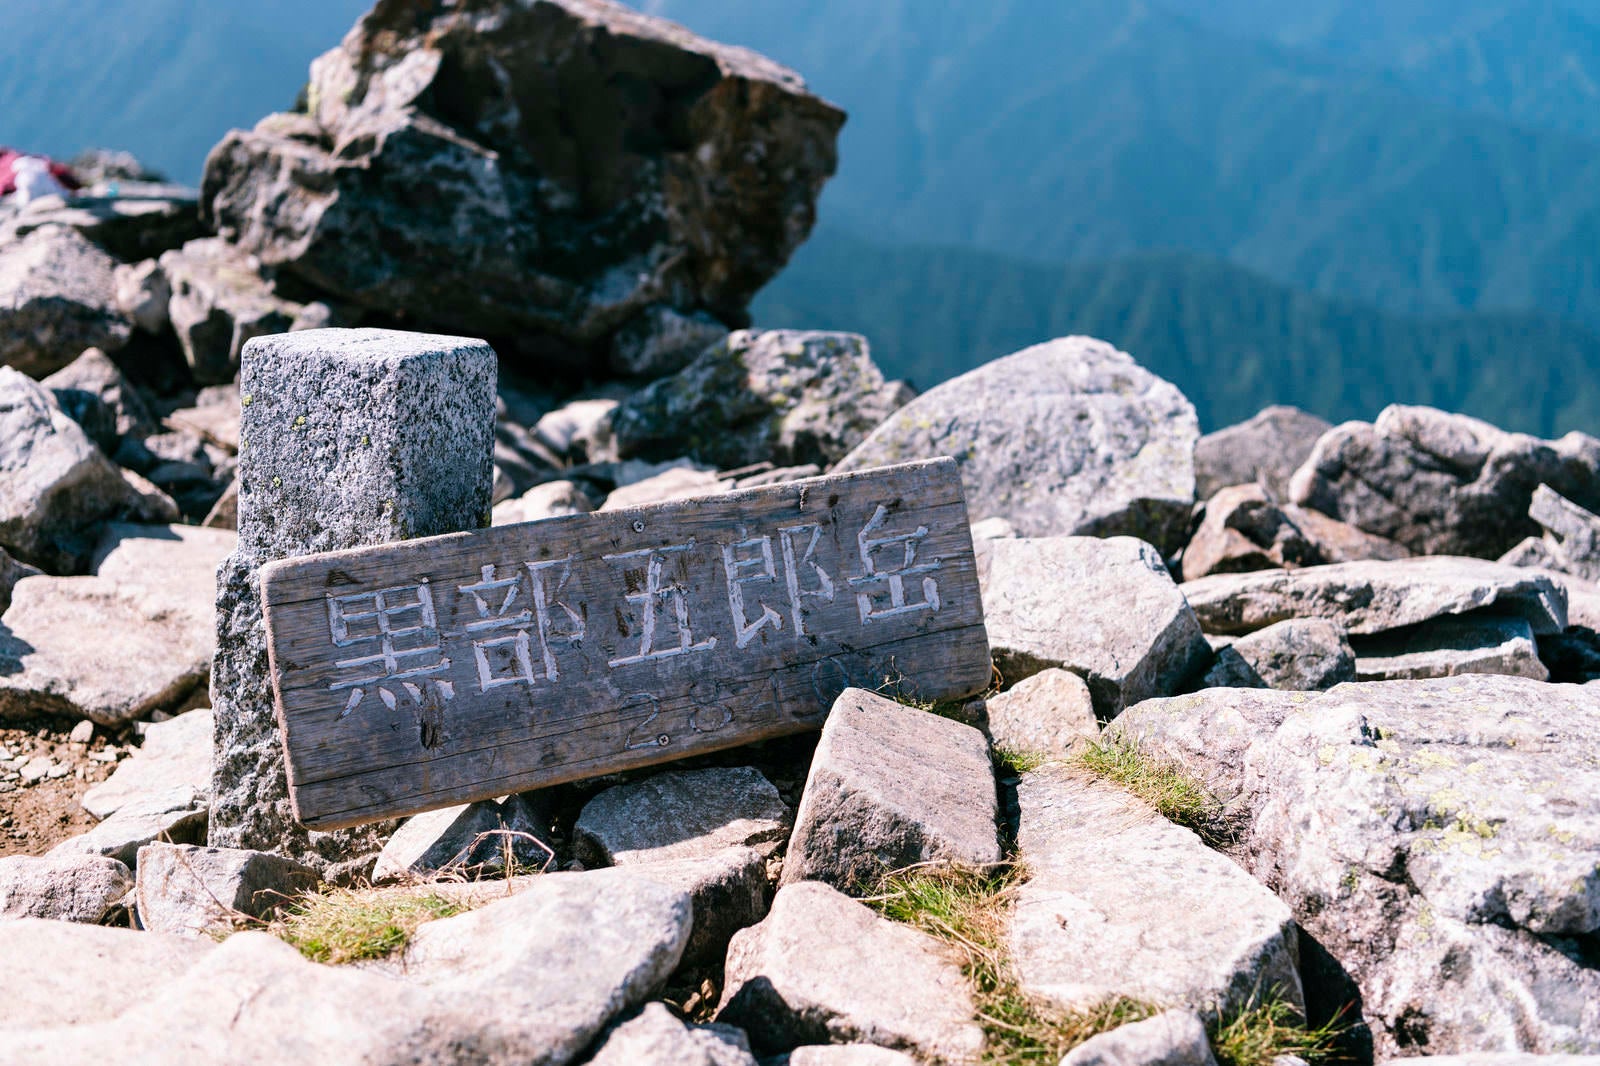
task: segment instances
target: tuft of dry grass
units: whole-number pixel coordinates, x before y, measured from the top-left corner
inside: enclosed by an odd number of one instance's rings
[[[471,910],[471,903],[434,892],[409,893],[338,888],[302,897],[286,907],[281,917],[266,927],[314,962],[340,964],[385,957],[403,949],[420,924]]]
[[[1280,1056],[1296,1056],[1312,1064],[1337,1061],[1338,1041],[1345,1028],[1337,1019],[1317,1027],[1308,1027],[1301,1015],[1292,1005],[1280,998],[1269,998],[1218,1022],[1209,1028],[1214,1053],[1221,1066],[1268,1066]]]
[[[1126,789],[1148,803],[1169,820],[1193,830],[1210,845],[1219,846],[1229,843],[1233,834],[1224,817],[1222,806],[1200,781],[1175,763],[1154,757],[1142,751],[1134,739],[1113,732],[1091,742],[1072,756],[1072,764]]]

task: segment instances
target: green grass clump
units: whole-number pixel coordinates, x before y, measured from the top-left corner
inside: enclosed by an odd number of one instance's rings
[[[1049,761],[1048,756],[1034,750],[1016,749],[996,743],[992,748],[990,757],[998,770],[1017,775],[1033,772]]]
[[[313,962],[337,964],[385,957],[404,948],[417,928],[427,921],[448,917],[471,909],[469,904],[434,892],[413,894],[335,889],[329,892],[306,896],[287,907],[283,916],[268,928]]]
[[[1223,818],[1222,806],[1197,779],[1175,764],[1145,754],[1132,739],[1113,733],[1087,745],[1073,756],[1072,762],[1090,773],[1123,787],[1148,803],[1169,820],[1191,829],[1211,844],[1227,843],[1231,836]]]
[[[1155,1014],[1157,1007],[1121,997],[1085,1011],[1061,1012],[1020,991],[1012,975],[1004,937],[1011,892],[1023,877],[1020,867],[1006,865],[988,869],[919,868],[890,875],[868,902],[888,918],[916,927],[953,946],[962,955],[962,968],[973,988],[978,1018],[987,1038],[982,1062],[988,1066],[1016,1066],[1039,1063],[1057,1064],[1067,1051],[1096,1034]]]
[[[1214,1053],[1221,1066],[1268,1066],[1277,1057],[1286,1055],[1297,1056],[1313,1064],[1334,1061],[1337,1055],[1337,1043],[1344,1029],[1336,1020],[1317,1027],[1308,1027],[1296,1009],[1283,999],[1270,999],[1233,1015],[1213,1027],[1210,1034]]]

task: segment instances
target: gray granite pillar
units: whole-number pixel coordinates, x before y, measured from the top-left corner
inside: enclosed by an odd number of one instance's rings
[[[276,729],[257,574],[262,564],[282,558],[478,528],[489,523],[496,379],[496,353],[481,340],[371,329],[322,329],[255,338],[243,350],[240,387],[243,408],[239,462],[238,547],[218,574],[218,644],[212,675],[215,734],[209,841],[211,845],[272,851],[312,864],[336,881],[366,874],[381,845],[376,826],[313,833],[294,823],[288,799],[281,740]]]

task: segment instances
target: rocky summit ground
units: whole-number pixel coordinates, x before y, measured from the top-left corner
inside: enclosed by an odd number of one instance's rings
[[[1205,437],[1184,394],[1109,343],[1068,336],[1022,350],[920,395],[884,376],[854,333],[747,329],[745,303],[808,233],[841,118],[791,71],[600,0],[378,6],[313,71],[304,109],[228,136],[198,192],[163,185],[124,157],[90,159],[85,196],[0,211],[0,1062],[887,1064],[899,1063],[1246,1064],[1353,1061],[1567,1066],[1600,1060],[1600,439],[1535,439],[1441,410],[1396,405],[1340,427],[1283,407]],[[960,699],[919,701],[913,676],[853,676],[810,733],[353,829],[310,833],[291,817],[262,636],[259,567],[286,555],[690,498],[939,456],[959,462],[981,589],[991,684]],[[420,192],[453,188],[459,213]]]

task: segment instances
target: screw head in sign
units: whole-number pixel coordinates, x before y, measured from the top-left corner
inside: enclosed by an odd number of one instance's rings
[[[667,734],[660,734],[657,738],[657,745],[663,747],[667,746],[670,742],[671,737]]]
[[[645,524],[642,520],[635,520],[632,524],[632,528],[636,533],[640,533],[644,532]]]

